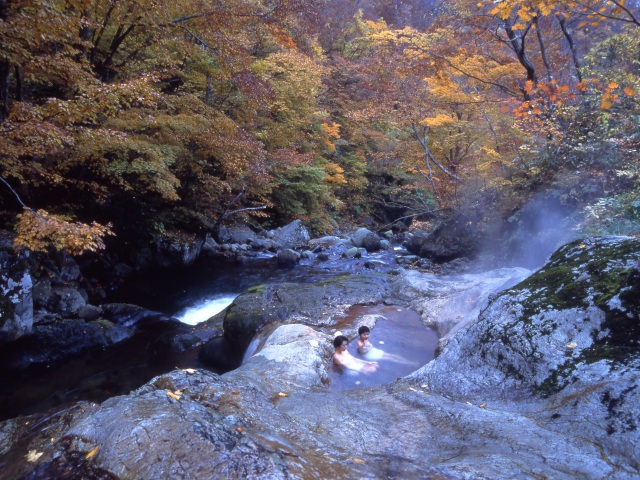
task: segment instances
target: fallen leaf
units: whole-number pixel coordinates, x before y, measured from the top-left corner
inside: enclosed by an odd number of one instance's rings
[[[34,462],[38,460],[43,454],[43,452],[38,452],[35,450],[30,450],[26,456],[25,456],[28,462]]]
[[[280,397],[287,397],[290,395],[288,394],[283,392],[279,392],[278,395]]]
[[[168,391],[167,390],[166,395],[176,400],[180,400],[180,396],[173,393],[173,392]]]
[[[317,340],[309,340],[309,344],[314,347],[317,347],[319,344]]]
[[[239,433],[243,433],[244,429],[243,427],[237,427],[236,430]]]
[[[586,246],[585,244],[581,244],[580,243],[579,248],[583,249],[587,247]]]
[[[426,384],[421,385],[421,388],[425,388],[424,389],[428,388],[428,385]]]
[[[412,391],[417,392],[418,390],[412,387],[408,387],[410,391]]]
[[[359,458],[355,458],[352,460],[356,463],[362,464],[366,463],[365,460]]]
[[[99,450],[99,446],[97,446],[91,450],[86,456],[86,457],[84,458],[89,459],[95,455],[98,451]]]
[[[192,368],[187,368],[185,369],[178,369],[188,374],[194,374],[198,371]]]
[[[473,406],[473,404],[467,401],[466,403],[469,405]]]
[[[487,404],[485,403],[481,404],[478,406],[481,408],[485,408]]]
[[[177,395],[182,395],[183,393],[181,390],[177,390],[173,393]]]
[[[232,390],[231,393],[235,395],[240,394],[240,391],[238,390]]]
[[[567,350],[568,349],[572,350],[576,348],[578,346],[576,342],[572,342],[566,345]]]

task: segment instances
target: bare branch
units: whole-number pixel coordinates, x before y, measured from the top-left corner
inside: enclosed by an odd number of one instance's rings
[[[235,210],[228,212],[227,212],[220,218],[225,219],[229,217],[238,213],[249,211],[252,211],[263,210],[267,208],[266,204],[261,206],[255,207],[249,207]]]
[[[29,209],[29,207],[23,202],[18,194],[4,178],[0,176],[0,181],[2,181],[15,196],[18,201],[23,208],[25,208]]]

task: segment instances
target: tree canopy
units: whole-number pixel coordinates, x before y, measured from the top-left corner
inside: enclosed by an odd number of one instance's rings
[[[72,254],[104,248],[105,243],[209,233],[236,213],[273,226],[301,217],[319,233],[367,215],[387,225],[472,204],[508,217],[539,190],[550,189],[583,212],[582,228],[588,232],[638,233],[640,219],[639,162],[640,128],[640,6],[637,1],[455,0],[440,3],[427,0],[320,0],[178,1],[153,0],[0,0],[0,216],[4,226],[17,232],[16,244],[36,250],[63,249]]]

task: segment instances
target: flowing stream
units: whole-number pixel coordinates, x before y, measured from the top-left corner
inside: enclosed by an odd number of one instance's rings
[[[241,264],[210,258],[201,258],[194,266],[145,272],[133,276],[117,291],[106,300],[110,302],[130,303],[170,315],[190,325],[204,321],[228,306],[236,296],[253,286],[268,283],[313,283],[346,274],[365,274],[373,272],[385,272],[398,267],[394,260],[398,253],[407,253],[402,248],[391,251],[382,251],[357,259],[340,259],[325,261],[303,259],[295,268],[289,269],[278,268],[275,256],[264,256],[247,259]]]
[[[347,273],[368,273],[372,270],[365,266],[366,262],[376,261],[376,271],[387,271],[395,267],[394,252],[382,252],[360,259],[344,259],[322,262],[305,259],[294,269],[278,269],[275,257],[264,256],[248,259],[241,264],[210,258],[202,258],[194,266],[145,272],[132,276],[121,288],[106,299],[105,303],[130,303],[177,318],[187,326],[205,321],[228,306],[235,297],[250,287],[265,283],[312,283]],[[158,325],[141,329],[131,338],[121,342],[106,350],[98,349],[80,357],[65,361],[62,366],[50,368],[35,368],[8,374],[4,384],[8,386],[0,396],[0,420],[33,413],[59,405],[82,400],[101,402],[110,397],[128,393],[156,376],[179,367],[203,368],[194,349],[183,354],[166,353],[166,348],[159,354],[156,345],[163,336],[168,337],[180,326],[170,322],[163,322]]]
[[[251,286],[267,283],[312,283],[346,274],[370,274],[374,272],[387,272],[398,267],[394,259],[398,252],[386,251],[360,259],[339,259],[323,262],[306,259],[293,269],[279,269],[274,258],[254,258],[240,264],[203,259],[192,267],[144,273],[133,277],[106,302],[130,303],[180,319],[183,323],[165,322],[140,329],[135,336],[104,350],[98,349],[78,358],[67,361],[58,368],[14,373],[5,384],[10,386],[0,396],[0,420],[37,412],[51,407],[81,400],[101,402],[110,397],[128,393],[156,376],[179,367],[203,368],[195,348],[179,355],[155,348],[163,338],[170,338],[176,331],[206,320],[232,302],[235,297]],[[428,276],[433,299],[429,305],[419,307],[423,314],[422,322],[432,323],[429,314],[454,318],[477,314],[490,292],[494,290],[510,276],[480,273],[457,277]],[[422,345],[434,344],[424,353],[408,344],[403,329],[413,332],[408,339],[416,334],[420,321],[416,313],[407,309],[398,315],[390,310],[381,313],[385,319],[371,332],[374,340],[387,342],[384,348],[405,357],[408,365],[393,365],[385,374],[389,381],[410,373],[433,358],[437,338],[432,330],[422,327],[420,335],[426,335]],[[371,383],[371,379],[351,379],[330,371],[331,389],[355,388]],[[247,356],[251,355],[258,346],[255,341],[248,349]],[[381,365],[381,372],[385,372],[386,365]]]

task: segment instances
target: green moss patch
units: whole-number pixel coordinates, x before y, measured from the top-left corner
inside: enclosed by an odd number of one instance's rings
[[[590,307],[596,307],[604,313],[604,320],[600,328],[590,333],[594,343],[574,354],[567,352],[567,359],[533,390],[546,395],[559,391],[572,381],[572,375],[579,365],[605,361],[610,361],[613,368],[617,365],[626,365],[633,359],[640,357],[640,241],[636,239],[602,237],[572,242],[558,250],[543,268],[513,288],[501,294],[509,296],[511,304],[518,297],[520,306],[516,324],[523,324],[525,332],[533,323],[533,317],[546,311],[573,309],[586,311]],[[540,325],[536,323],[534,336],[551,336],[557,325],[549,324]],[[578,315],[574,321],[580,322]]]

